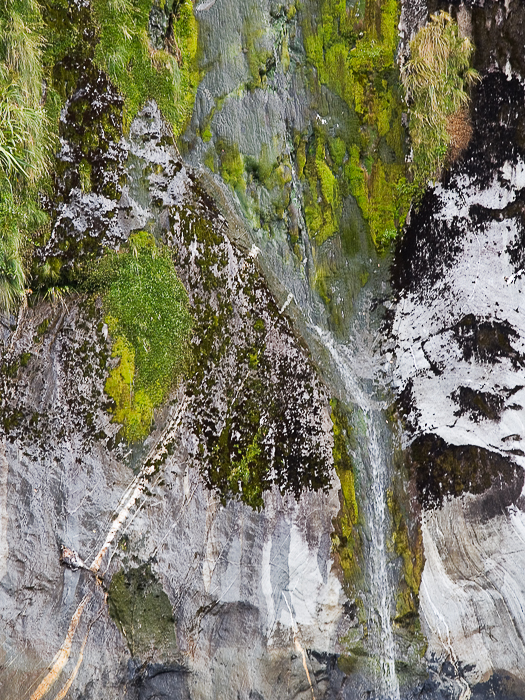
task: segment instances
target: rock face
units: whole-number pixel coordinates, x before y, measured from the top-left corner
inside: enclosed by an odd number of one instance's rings
[[[333,442],[327,397],[305,349],[277,308],[258,271],[255,257],[242,252],[227,239],[227,223],[164,141],[167,137],[157,108],[150,104],[135,122],[120,150],[127,151],[127,181],[118,207],[115,228],[121,238],[155,220],[154,231],[172,246],[180,275],[188,287],[195,315],[194,340],[198,368],[157,417],[156,427],[142,449],[130,451],[119,439],[104,386],[112,360],[100,301],[85,297],[25,309],[15,331],[4,329],[2,376],[2,478],[0,610],[5,626],[2,635],[2,699],[21,698],[29,686],[33,697],[55,697],[71,680],[72,697],[141,698],[165,697],[218,698],[325,697],[342,677],[332,662],[342,633],[358,621],[343,610],[345,598],[330,555],[332,523],[340,508],[331,452]],[[219,473],[218,450],[241,457],[251,430],[246,417],[257,408],[257,426],[266,426],[259,445],[268,462],[254,488]],[[119,502],[136,469],[156,464],[99,567],[92,564],[124,502]],[[45,672],[62,645],[62,667],[53,686]],[[261,512],[243,503],[224,499],[237,496],[265,506]],[[182,406],[186,407],[175,430],[171,418]]]
[[[34,253],[35,293],[57,280],[72,285],[109,248],[115,252],[137,231],[147,231],[167,250],[188,294],[192,314],[191,363],[184,378],[154,415],[149,436],[142,443],[127,444],[104,386],[116,365],[103,297],[86,291],[37,299],[0,323],[0,699],[253,700],[525,698],[524,535],[525,310],[523,298],[525,163],[522,9],[517,2],[463,5],[455,12],[463,31],[473,34],[482,79],[473,95],[471,145],[439,184],[429,190],[398,244],[388,282],[390,258],[376,252],[378,230],[400,221],[393,180],[404,171],[405,147],[392,45],[399,7],[367,4],[364,36],[344,33],[346,5],[310,0],[306,3],[211,0],[193,6],[199,20],[202,76],[191,121],[177,148],[155,102],[148,101],[123,134],[123,99],[79,44],[73,68],[63,59],[61,69],[74,81],[63,107],[50,231]],[[151,52],[178,51],[172,26],[179,4],[154,2],[149,18]],[[361,101],[349,98],[335,59],[346,55]],[[407,1],[403,14],[405,25],[424,22],[425,7]],[[398,450],[390,417],[402,414]],[[92,22],[89,3],[75,3],[79,15]],[[368,70],[367,50],[379,60],[377,72]],[[389,356],[377,350],[387,327]],[[384,302],[391,308],[387,323],[380,326]]]
[[[525,337],[523,289],[523,219],[524,165],[521,135],[523,87],[513,71],[520,72],[522,65],[509,54],[504,57],[497,39],[486,36],[477,59],[483,76],[474,98],[472,143],[462,159],[452,167],[449,175],[427,195],[418,213],[414,216],[396,256],[392,277],[399,293],[392,330],[396,343],[396,379],[405,426],[410,466],[423,509],[422,524],[425,560],[420,593],[421,624],[429,643],[426,655],[433,680],[452,697],[524,697],[523,599],[525,592],[521,573],[525,559],[522,535],[525,519],[522,500],[524,457],[524,383]],[[487,16],[477,7],[471,12],[461,9],[476,39],[486,32]],[[495,31],[505,33],[516,21],[514,10],[497,14]],[[491,18],[495,6],[485,8]]]

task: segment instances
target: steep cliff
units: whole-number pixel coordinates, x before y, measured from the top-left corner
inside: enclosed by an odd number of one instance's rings
[[[36,94],[26,91],[22,108],[36,113],[50,131],[42,169],[29,176],[15,141],[9,142],[15,165],[2,171],[1,321],[0,420],[0,699],[160,698],[273,700],[279,698],[525,698],[523,670],[523,406],[524,334],[521,303],[524,172],[520,35],[521,8],[515,2],[460,5],[433,19],[464,52],[455,85],[461,94],[446,107],[439,137],[421,157],[414,134],[415,91],[405,99],[398,63],[408,66],[410,40],[427,19],[427,9],[414,3],[311,0],[307,2],[97,0],[9,4],[3,12],[0,87],[25,89],[24,55],[38,64]],[[477,47],[473,58],[480,77],[467,110],[469,41]],[[416,168],[432,148],[440,154],[431,171]],[[22,36],[26,21],[26,51],[5,36]]]

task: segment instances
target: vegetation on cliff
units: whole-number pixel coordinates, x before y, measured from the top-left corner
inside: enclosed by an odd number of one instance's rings
[[[453,159],[468,143],[471,131],[468,114],[469,89],[478,78],[477,72],[469,65],[474,49],[471,40],[460,35],[457,23],[446,13],[442,11],[435,15],[431,15],[430,21],[420,29],[410,44],[410,58],[400,72],[410,108],[409,117],[409,129],[413,155],[411,167],[415,184],[418,189],[423,190],[429,182],[434,182],[439,179],[447,161]]]
[[[77,5],[63,0],[7,0],[0,11],[0,192],[0,308],[10,312],[24,296],[28,277],[33,288],[44,292],[50,287],[55,291],[75,281],[71,273],[71,257],[86,254],[76,244],[69,251],[69,241],[62,242],[61,253],[43,261],[41,255],[31,264],[35,247],[43,246],[48,239],[54,216],[54,203],[69,195],[67,188],[80,187],[83,192],[90,192],[97,180],[95,164],[90,160],[119,139],[139,109],[150,99],[155,99],[176,136],[181,132],[191,112],[198,80],[195,61],[197,46],[197,27],[190,0],[174,0],[159,4],[150,0],[95,0],[90,4]],[[85,100],[69,101],[98,70],[102,70],[120,93],[115,106],[122,116],[117,131],[112,107],[100,118],[101,134],[84,124],[84,115],[94,111]],[[59,133],[69,139],[72,125],[59,122],[61,110],[67,105],[69,118],[74,119],[75,146],[81,149],[83,156],[74,173],[52,157]],[[154,39],[151,35],[151,18],[154,11],[161,17],[161,30]],[[103,191],[104,196],[117,196],[118,188],[112,192]],[[63,263],[66,259],[70,263],[64,276]]]
[[[337,519],[334,519],[334,531],[332,535],[332,548],[338,559],[343,572],[345,588],[349,594],[353,591],[357,580],[361,572],[360,565],[360,558],[362,554],[360,538],[357,528],[359,517],[359,511],[356,497],[355,474],[353,461],[350,455],[350,451],[355,445],[355,437],[344,406],[337,399],[332,399],[331,404],[332,411],[331,416],[333,427],[334,442],[333,451],[334,466],[341,484],[341,509]]]
[[[142,439],[148,434],[153,417],[153,409],[161,404],[188,366],[190,357],[188,344],[192,323],[187,294],[177,275],[168,249],[157,245],[153,237],[145,231],[131,235],[127,246],[120,253],[108,252],[98,269],[91,277],[90,284],[96,289],[104,288],[103,301],[107,314],[106,321],[114,339],[112,355],[120,358],[119,363],[111,372],[106,383],[106,392],[115,400],[115,421],[124,424],[124,436],[130,442]]]
[[[98,28],[98,41],[95,47],[95,62],[108,76],[124,97],[124,128],[128,128],[133,118],[148,99],[155,99],[165,118],[170,122],[176,137],[180,134],[191,113],[199,76],[196,66],[197,40],[197,23],[194,17],[191,0],[173,0],[159,3],[158,9],[165,17],[166,31],[165,36],[160,38],[160,48],[154,47],[149,30],[152,8],[158,5],[150,0],[93,0],[94,19]]]
[[[41,57],[42,51],[42,20],[38,4],[32,0],[10,1],[4,3],[0,16],[0,262],[0,308],[10,312],[25,294],[26,269],[29,233],[45,222],[46,217],[38,208],[37,183],[49,168],[49,150],[51,143],[48,118],[42,103],[43,70]]]
[[[307,144],[305,176],[307,191],[305,205],[306,222],[310,234],[319,245],[338,229],[342,196],[351,195],[355,198],[377,247],[382,248],[403,225],[410,201],[405,195],[405,136],[401,121],[403,106],[395,57],[398,39],[399,3],[395,0],[387,0],[381,3],[366,2],[364,9],[358,2],[352,8],[340,0],[322,0],[319,10],[305,15],[303,25],[307,58],[316,71],[316,79],[340,97],[348,107],[350,127],[339,139],[333,139],[325,130],[315,129],[314,139]]]

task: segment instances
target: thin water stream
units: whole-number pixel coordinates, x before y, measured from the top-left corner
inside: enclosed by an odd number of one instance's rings
[[[367,600],[370,650],[376,661],[376,680],[375,697],[379,700],[400,700],[399,685],[395,669],[395,645],[391,620],[393,604],[393,591],[395,587],[390,579],[388,571],[388,554],[386,544],[390,533],[389,516],[387,506],[387,490],[392,470],[391,449],[383,406],[374,396],[372,388],[368,388],[369,382],[358,377],[355,371],[359,361],[349,347],[336,341],[330,333],[316,326],[315,329],[324,347],[328,350],[344,386],[349,401],[358,407],[362,415],[365,433],[364,440],[360,441],[354,455],[366,483],[368,496],[361,505],[365,508],[367,528],[370,540],[366,557],[367,574],[369,589]]]

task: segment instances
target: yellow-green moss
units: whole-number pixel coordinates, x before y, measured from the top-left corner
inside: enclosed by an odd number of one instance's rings
[[[176,4],[171,36],[167,42],[165,49],[155,50],[148,36],[149,15],[151,8],[151,0],[124,0],[119,3],[106,0],[93,0],[93,13],[99,28],[99,40],[95,49],[95,60],[121,92],[125,99],[124,116],[124,127],[128,128],[132,119],[148,99],[155,99],[165,118],[171,123],[176,138],[181,133],[192,111],[199,78],[196,61],[197,51],[197,23],[194,16],[191,0],[182,0]]]
[[[419,597],[419,591],[424,564],[423,546],[421,528],[417,527],[414,534],[410,535],[405,516],[398,500],[391,490],[387,495],[387,501],[392,520],[392,547],[396,554],[402,558],[403,565],[402,570],[403,577],[398,592],[396,607],[396,623],[413,629],[418,617]]]
[[[333,548],[339,559],[343,572],[345,583],[350,589],[361,572],[359,563],[360,549],[359,535],[356,528],[359,517],[359,511],[356,497],[354,467],[349,451],[350,446],[353,440],[353,433],[343,407],[336,399],[331,401],[334,442],[333,451],[334,465],[341,484],[341,510],[335,523],[336,527],[332,537]]]
[[[113,341],[113,357],[120,357],[120,363],[112,370],[106,384],[106,392],[116,401],[114,420],[124,425],[124,436],[131,442],[142,439],[149,433],[154,408],[160,405],[187,369],[190,359],[188,342],[192,324],[186,291],[177,276],[168,249],[158,246],[151,234],[140,232],[130,236],[128,245],[119,253],[109,253],[91,274],[91,289],[104,290],[103,303],[107,313],[106,319]]]
[[[236,190],[244,190],[246,185],[244,174],[244,161],[237,144],[233,144],[221,141],[218,141],[216,148],[220,163],[220,173],[226,183]]]
[[[383,0],[378,4],[369,0],[366,4],[363,21],[358,3],[350,10],[343,0],[322,0],[318,21],[313,16],[305,17],[303,24],[305,48],[310,64],[315,67],[317,79],[345,101],[351,120],[357,118],[359,127],[356,131],[349,130],[345,138],[325,136],[331,160],[316,157],[318,186],[314,186],[312,173],[305,172],[308,186],[306,221],[310,235],[320,244],[338,230],[340,212],[335,194],[334,203],[330,202],[331,182],[327,170],[331,173],[334,182],[341,182],[340,189],[354,196],[369,227],[371,236],[377,247],[381,248],[403,224],[408,210],[405,199],[399,200],[397,183],[405,173],[404,133],[401,123],[402,101],[395,61],[399,7],[397,0]],[[324,202],[331,205],[330,217],[319,203],[317,189],[322,195]],[[302,171],[298,156],[298,171]]]
[[[121,358],[119,364],[111,372],[105,384],[105,391],[115,402],[114,420],[124,426],[124,436],[129,443],[145,438],[149,432],[153,417],[153,404],[149,396],[142,390],[134,391],[135,367],[135,353],[132,346],[128,343],[124,337],[117,335],[114,340],[112,350],[112,356]],[[118,325],[114,320],[107,316],[106,321],[112,330]]]

